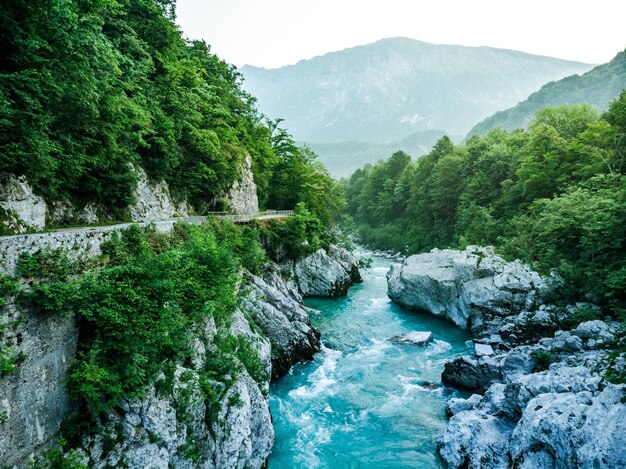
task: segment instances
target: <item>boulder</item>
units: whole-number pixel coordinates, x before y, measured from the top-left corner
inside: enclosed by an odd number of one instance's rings
[[[396,303],[448,318],[461,328],[472,330],[481,327],[486,320],[493,316],[506,317],[531,307],[537,299],[545,284],[538,274],[519,261],[508,262],[494,253],[492,248],[482,248],[471,246],[464,251],[434,249],[429,253],[410,256],[401,264],[392,266],[387,276],[388,282],[388,296]]]
[[[294,275],[302,295],[307,296],[312,296],[333,297],[345,295],[350,285],[352,284],[351,277],[340,263],[336,260],[328,256],[325,250],[319,249],[314,253],[304,258],[295,261],[293,268]]]
[[[347,250],[331,244],[326,251],[328,256],[339,263],[350,277],[351,281],[354,283],[359,283],[363,281],[362,277],[359,270],[359,264],[354,255]]]
[[[444,366],[444,370],[442,374],[442,382],[447,385],[474,391],[484,391],[493,383],[501,380],[502,376],[499,364],[489,356],[476,358],[468,356],[462,356],[447,362]]]
[[[480,411],[472,410],[466,410],[455,414],[442,434],[437,441],[438,453],[449,468],[474,468],[505,469],[509,467],[508,454],[509,438],[513,429],[513,425],[503,420]]]
[[[551,351],[556,352],[576,352],[582,350],[582,341],[578,336],[573,335],[566,331],[557,331],[553,339],[544,339],[541,344],[546,344]]]
[[[611,326],[605,322],[600,320],[593,320],[584,322],[578,325],[576,329],[571,333],[586,342],[593,339],[596,343],[599,341],[603,341],[604,343],[611,342],[615,339],[616,328]]]
[[[447,401],[446,406],[446,414],[450,417],[460,412],[473,409],[481,402],[482,396],[478,394],[472,394],[469,398],[465,399],[461,398],[452,398]]]
[[[46,225],[46,205],[44,199],[34,193],[25,176],[16,177],[10,174],[7,179],[0,184],[0,206],[2,218],[0,221],[4,225],[6,229],[15,233],[24,233],[30,230],[43,230]]]
[[[476,343],[474,344],[475,350],[475,354],[478,356],[490,356],[494,354],[494,351],[491,345],[480,343]]]
[[[415,345],[425,345],[431,342],[433,337],[432,332],[428,331],[412,331],[404,334],[398,335],[391,338],[393,341],[405,343],[409,343]]]
[[[603,391],[595,395],[590,392],[545,393],[530,400],[520,420],[512,434],[510,453],[513,467],[555,467],[559,468],[582,467],[605,467],[609,468],[626,467],[626,449],[623,444],[623,438],[626,433],[626,405],[621,401],[626,390],[624,386],[608,385]],[[538,461],[544,465],[537,466]]]

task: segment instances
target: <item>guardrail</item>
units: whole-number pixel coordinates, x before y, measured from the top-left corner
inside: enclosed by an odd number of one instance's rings
[[[267,210],[263,212],[258,212],[251,214],[228,214],[224,212],[211,212],[207,213],[207,217],[220,218],[236,222],[248,222],[257,219],[261,220],[263,219],[284,218],[293,215],[294,211],[292,210]]]

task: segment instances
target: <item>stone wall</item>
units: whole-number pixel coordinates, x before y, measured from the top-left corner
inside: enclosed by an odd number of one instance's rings
[[[113,232],[120,231],[129,227],[134,224],[128,223],[96,228],[85,228],[34,234],[9,236],[0,237],[0,272],[15,274],[17,262],[20,256],[25,253],[33,254],[41,250],[47,250],[62,249],[66,250],[72,260],[81,260],[90,258],[101,254],[101,244],[110,237]],[[153,222],[158,231],[169,232],[177,221],[168,220]],[[189,217],[178,221],[189,223],[199,223],[205,220],[201,217]],[[136,223],[140,226],[147,226],[148,223]]]

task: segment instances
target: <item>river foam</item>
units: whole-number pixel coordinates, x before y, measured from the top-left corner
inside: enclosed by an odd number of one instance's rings
[[[347,298],[307,300],[307,305],[321,311],[310,318],[322,333],[322,342],[327,343],[311,362],[295,366],[291,373],[272,385],[270,393],[270,402],[276,433],[276,444],[269,461],[269,469],[296,468],[322,468],[437,467],[434,439],[445,423],[444,401],[455,392],[441,385],[440,376],[444,361],[467,351],[465,333],[438,318],[400,308],[386,297],[386,273],[390,262],[385,259],[375,258],[373,268],[364,272],[365,282],[351,289]],[[390,338],[412,330],[431,330],[435,339],[426,346],[397,343]]]

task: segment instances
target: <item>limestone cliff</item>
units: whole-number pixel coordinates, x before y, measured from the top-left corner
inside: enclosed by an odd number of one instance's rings
[[[111,215],[102,211],[100,207],[93,204],[78,206],[67,199],[47,201],[35,193],[25,177],[9,175],[4,181],[0,181],[0,233],[17,234],[35,231],[41,231],[52,226],[75,225],[93,225],[103,220],[110,220]],[[148,222],[161,221],[179,217],[186,217],[195,210],[186,200],[176,201],[172,196],[166,181],[150,181],[143,168],[130,166],[129,171],[135,173],[137,184],[133,193],[133,201],[127,208],[127,217],[134,222]],[[256,183],[255,185],[251,159],[248,155],[239,167],[239,176],[221,199],[225,209],[235,214],[253,214],[259,211]]]

